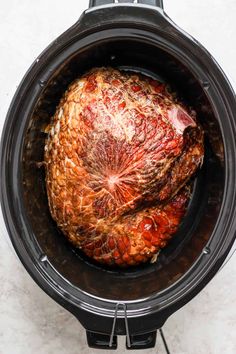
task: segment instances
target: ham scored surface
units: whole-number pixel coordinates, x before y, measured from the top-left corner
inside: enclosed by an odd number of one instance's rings
[[[80,248],[90,257],[101,263],[123,266],[135,265],[152,258],[168,241],[176,231],[183,217],[189,197],[189,192],[185,185],[202,162],[204,154],[202,129],[197,125],[194,116],[168,92],[165,85],[142,75],[127,73],[110,68],[98,68],[91,71],[71,84],[60,103],[53,118],[45,147],[46,182],[50,211],[59,228],[75,246]]]

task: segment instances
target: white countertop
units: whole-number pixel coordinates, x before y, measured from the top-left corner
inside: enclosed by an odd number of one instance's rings
[[[0,216],[0,354],[74,354],[99,353],[99,351],[87,348],[85,331],[75,318],[46,295],[32,280],[8,245],[6,240],[7,236],[1,213]],[[0,132],[13,95],[23,75],[37,55],[54,39],[76,21],[81,13],[88,5],[88,0],[69,0],[65,1],[51,0],[0,0],[0,70]],[[164,332],[171,354],[236,354],[236,254],[198,296],[171,317],[164,327]],[[236,0],[164,0],[165,10],[176,23],[201,42],[213,55],[232,80],[236,83]],[[161,339],[158,335],[156,348],[139,352],[144,354],[151,353],[165,354]],[[120,338],[117,353],[124,353],[124,338]],[[105,351],[109,354],[115,351]]]

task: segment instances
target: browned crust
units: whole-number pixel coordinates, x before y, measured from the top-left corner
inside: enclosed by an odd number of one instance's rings
[[[52,120],[45,146],[46,182],[49,205],[52,216],[62,231],[75,246],[83,249],[86,254],[100,262],[122,266],[132,265],[147,261],[163,247],[175,232],[182,219],[189,196],[187,190],[182,188],[203,161],[204,150],[203,145],[203,133],[200,127],[196,125],[194,114],[189,112],[168,93],[166,86],[144,76],[127,74],[110,68],[100,68],[91,71],[76,81],[69,87],[61,101]],[[176,110],[187,117],[174,117]]]

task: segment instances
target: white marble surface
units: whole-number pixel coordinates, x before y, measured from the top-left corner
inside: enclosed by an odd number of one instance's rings
[[[24,269],[8,245],[6,239],[6,231],[0,213],[0,354],[37,354],[41,353],[50,354],[63,354],[94,353],[98,351],[87,348],[85,336],[85,332],[77,320],[47,296],[33,281]],[[87,6],[88,0],[67,0],[66,2],[54,0],[0,0],[0,9],[0,131],[13,94],[23,75],[31,63],[46,45],[77,20],[80,14]],[[172,354],[236,354],[236,340],[235,336],[236,326],[236,255],[227,264],[224,268],[196,298],[169,319],[164,328],[169,347]],[[235,20],[236,12],[236,0],[231,0],[165,0],[165,10],[173,20],[208,48],[235,83],[236,81],[236,24]],[[140,351],[140,353],[166,353],[158,336],[156,349]],[[124,339],[120,338],[118,354],[124,352]]]

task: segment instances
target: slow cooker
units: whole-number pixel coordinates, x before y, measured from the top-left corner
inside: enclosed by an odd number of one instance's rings
[[[11,241],[20,259],[31,276],[47,294],[78,318],[87,332],[88,346],[96,348],[117,348],[117,335],[126,335],[128,349],[142,349],[155,346],[156,330],[162,327],[169,316],[193,298],[211,279],[222,265],[235,239],[236,173],[236,101],[234,92],[227,78],[213,58],[197,41],[177,27],[164,12],[162,0],[115,1],[107,0],[91,0],[89,6],[76,23],[46,48],[32,65],[20,84],[9,109],[1,139],[1,201],[4,218]],[[205,156],[204,163],[195,180],[192,197],[185,217],[177,233],[155,262],[127,269],[112,269],[96,264],[70,245],[59,231],[50,215],[45,186],[45,171],[38,167],[43,160],[45,130],[65,89],[74,79],[95,66],[109,66],[131,71],[140,72],[155,78],[159,78],[171,84],[186,104],[194,108],[205,131]]]

